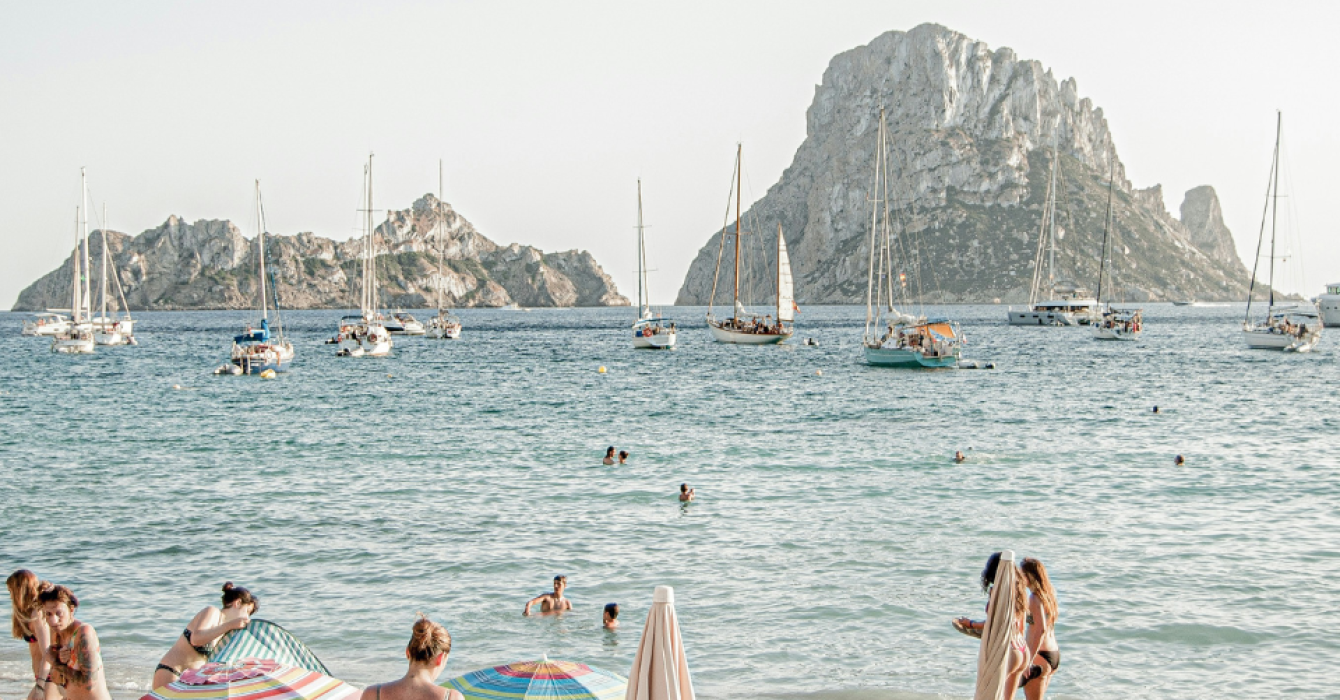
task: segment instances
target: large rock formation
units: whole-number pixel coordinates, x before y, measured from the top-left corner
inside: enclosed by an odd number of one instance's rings
[[[448,307],[501,306],[513,303],[528,307],[629,305],[629,301],[618,293],[612,280],[588,252],[575,250],[549,254],[516,243],[502,248],[481,234],[446,203],[429,194],[416,201],[410,210],[394,211],[374,231],[380,299],[385,307],[406,308],[436,306],[437,285],[441,284]],[[134,237],[110,231],[106,240],[129,305],[134,309],[245,309],[256,304],[258,239],[246,239],[230,221],[198,221],[191,225],[173,215],[162,225]],[[266,234],[267,271],[273,274],[280,302],[284,308],[357,308],[362,237],[338,243],[306,232],[291,236]],[[40,278],[21,293],[13,311],[28,311],[69,306],[73,256],[58,269]],[[90,235],[91,258],[101,260],[102,232]],[[444,266],[438,276],[439,255]]]
[[[864,303],[866,290],[871,188],[880,107],[885,106],[890,133],[891,203],[904,250],[916,241],[921,263],[900,262],[897,268],[920,280],[923,298],[953,301],[1027,300],[1031,286],[1054,141],[1058,148],[1062,182],[1058,221],[1065,234],[1058,244],[1056,277],[1096,287],[1110,168],[1116,173],[1112,264],[1117,297],[1134,300],[1184,298],[1241,299],[1248,279],[1208,187],[1191,191],[1180,222],[1166,211],[1160,186],[1137,190],[1126,179],[1102,110],[1080,96],[1074,78],[1059,82],[1039,62],[1020,60],[1010,48],[996,50],[943,27],[927,24],[905,32],[890,32],[832,59],[807,115],[807,136],[780,180],[750,209],[745,230],[763,231],[762,241],[773,240],[779,222],[785,230],[799,301],[814,303]],[[678,304],[705,304],[710,296],[721,232],[705,243],[689,270],[677,298]],[[756,302],[770,298],[773,242],[760,246],[745,237],[748,247],[766,252],[742,282]],[[729,291],[733,282],[728,252],[718,287]]]

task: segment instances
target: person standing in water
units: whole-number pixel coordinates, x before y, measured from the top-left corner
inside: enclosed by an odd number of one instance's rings
[[[245,628],[258,608],[260,602],[246,589],[227,581],[222,588],[222,610],[209,606],[197,613],[158,664],[154,672],[152,684],[154,688],[162,687],[176,680],[186,670],[198,668],[205,664],[213,643],[229,631]]]
[[[59,687],[49,678],[51,668],[45,653],[50,644],[51,635],[39,599],[41,592],[52,587],[50,582],[40,580],[34,572],[21,568],[7,578],[7,587],[11,600],[12,611],[11,620],[13,638],[25,640],[29,652],[33,671],[34,685],[27,695],[28,700],[59,700]]]
[[[618,617],[620,610],[618,603],[609,603],[604,606],[602,617],[602,621],[603,627],[607,630],[617,630],[619,626]]]
[[[93,626],[80,622],[74,616],[80,602],[70,589],[57,585],[42,592],[39,597],[52,638],[47,651],[47,660],[52,669],[51,675],[54,682],[63,687],[65,700],[112,700],[106,683],[98,636]]]
[[[605,455],[602,461],[603,465],[611,465],[615,464],[615,446],[609,446]]]
[[[1028,623],[1026,640],[1028,648],[1035,655],[1020,682],[1027,700],[1043,700],[1052,675],[1059,669],[1060,654],[1054,631],[1058,613],[1058,607],[1054,589],[1051,584],[1045,567],[1038,559],[1024,558],[1020,566],[1022,577],[1030,593],[1028,601]]]
[[[680,488],[679,501],[684,502],[689,502],[693,500],[695,496],[695,489],[689,488],[686,483],[682,483]]]
[[[396,681],[371,686],[363,690],[360,700],[464,700],[464,696],[457,690],[440,686],[436,682],[445,668],[451,648],[451,636],[443,626],[423,616],[413,625],[412,634],[405,651],[409,666],[405,676]]]
[[[572,609],[570,601],[563,596],[567,585],[566,576],[558,575],[553,578],[553,592],[542,594],[528,601],[523,610],[523,616],[529,616],[533,605],[539,604],[541,614],[561,613]]]

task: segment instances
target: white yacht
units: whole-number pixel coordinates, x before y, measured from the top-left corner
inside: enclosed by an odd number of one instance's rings
[[[376,266],[375,262],[374,237],[375,230],[372,224],[372,157],[370,153],[365,172],[366,202],[364,224],[365,233],[362,260],[360,315],[341,318],[339,334],[334,338],[338,347],[337,356],[350,357],[379,357],[389,355],[393,346],[392,338],[384,323],[384,318],[377,308]]]
[[[1340,327],[1340,283],[1326,285],[1326,293],[1319,296],[1317,301],[1323,324],[1328,327]]]
[[[641,182],[639,177],[638,184],[638,300],[639,315],[631,329],[633,334],[633,347],[637,349],[673,349],[676,342],[676,326],[674,322],[663,318],[658,314],[653,313],[650,304],[650,292],[646,276],[647,272],[641,190]]]
[[[101,233],[102,261],[101,259],[100,316],[91,319],[95,343],[102,346],[133,345],[137,344],[133,334],[134,319],[130,315],[115,267],[111,260],[107,234],[106,212],[104,207]],[[112,296],[112,280],[115,284],[116,297]]]
[[[273,334],[269,319],[269,301],[266,282],[265,223],[260,189],[258,179],[255,184],[258,257],[257,267],[259,284],[259,324],[249,323],[242,334],[234,336],[230,354],[231,374],[261,375],[267,372],[286,372],[296,353],[293,344],[284,337],[283,325],[278,306],[278,295],[275,296],[275,325]]]
[[[1112,237],[1112,211],[1115,176],[1115,155],[1111,159],[1111,169],[1109,181],[1109,193],[1102,245],[1100,249],[1100,268],[1097,300],[1100,304],[1100,315],[1092,324],[1094,339],[1099,340],[1132,341],[1139,338],[1143,329],[1142,309],[1119,309],[1108,303],[1105,308],[1101,306],[1105,279],[1108,275],[1106,264],[1113,246],[1109,244]]]
[[[47,312],[34,314],[33,318],[23,321],[21,334],[25,336],[53,336],[69,330],[70,324],[70,317],[59,313],[49,311]]]
[[[386,320],[384,325],[389,333],[401,335],[425,335],[426,331],[424,324],[416,319],[412,314],[404,311],[397,311]]]
[[[51,348],[52,352],[67,354],[87,354],[95,352],[95,344],[93,328],[89,320],[91,316],[90,302],[91,298],[90,278],[87,273],[90,268],[89,261],[86,206],[87,200],[86,178],[81,167],[81,185],[83,206],[77,209],[76,220],[76,245],[73,261],[71,299],[72,317],[68,328],[54,335]]]

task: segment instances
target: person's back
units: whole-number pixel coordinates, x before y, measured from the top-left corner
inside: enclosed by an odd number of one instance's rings
[[[424,617],[415,623],[405,654],[409,661],[409,667],[404,677],[392,682],[370,686],[363,691],[360,700],[464,700],[464,696],[458,691],[437,685],[437,680],[446,666],[451,646],[451,637],[443,626]]]

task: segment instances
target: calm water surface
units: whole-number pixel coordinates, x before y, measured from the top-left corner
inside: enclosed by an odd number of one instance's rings
[[[996,361],[999,370],[925,372],[870,368],[858,361],[863,308],[806,308],[797,338],[814,337],[819,346],[735,347],[711,343],[697,308],[680,310],[680,348],[663,354],[629,348],[629,310],[464,311],[465,335],[457,342],[400,337],[390,359],[340,359],[325,345],[340,311],[288,313],[298,356],[292,372],[275,380],[209,376],[248,313],[142,313],[139,347],[55,357],[42,340],[18,337],[21,315],[0,313],[0,569],[28,568],[74,588],[84,602],[79,617],[97,626],[116,695],[135,698],[183,625],[231,579],[263,596],[262,613],[305,640],[338,676],[360,685],[400,676],[409,626],[419,610],[447,623],[455,639],[448,675],[547,653],[627,674],[655,584],[673,585],[696,687],[707,699],[793,695],[850,699],[972,696],[977,644],[950,629],[949,618],[982,610],[976,577],[987,554],[1005,547],[1044,560],[1060,593],[1062,665],[1051,688],[1059,698],[1335,697],[1340,653],[1340,331],[1304,357],[1244,349],[1238,335],[1241,308],[1148,306],[1145,338],[1134,344],[1094,342],[1086,329],[1007,328],[1004,307],[952,307],[969,337],[968,356]],[[568,575],[574,612],[561,618],[522,618],[520,608],[558,573]],[[0,697],[20,697],[29,671],[21,641],[0,646]],[[600,608],[620,602],[625,627],[615,635],[600,629]],[[608,444],[633,453],[626,467],[599,464]],[[699,501],[682,508],[674,496],[681,481],[697,487]]]

